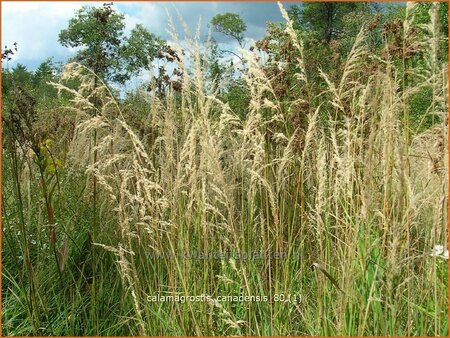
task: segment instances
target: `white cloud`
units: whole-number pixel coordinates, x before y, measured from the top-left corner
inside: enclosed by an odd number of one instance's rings
[[[130,33],[132,29],[137,25],[135,24],[142,24],[142,21],[138,18],[137,17],[126,14],[124,15],[125,29],[124,28],[125,34],[126,34]]]
[[[2,39],[3,45],[11,46],[13,42],[18,42],[18,52],[13,57],[13,62],[26,62],[30,60],[42,61],[49,56],[54,56],[58,59],[65,58],[70,54],[70,50],[66,49],[58,43],[58,35],[61,30],[67,26],[68,21],[73,15],[76,10],[88,3],[78,2],[5,2],[2,5]]]
[[[62,47],[58,41],[58,35],[61,30],[67,27],[69,19],[74,16],[75,11],[85,5],[98,6],[102,4],[101,2],[75,2],[71,1],[57,2],[42,2],[31,1],[27,2],[2,2],[2,37],[3,45],[11,46],[13,42],[18,42],[18,52],[13,57],[12,67],[17,62],[23,63],[30,68],[34,68],[47,57],[54,56],[56,61],[64,61],[76,52],[76,49]],[[270,18],[276,19],[278,15],[275,3],[261,4],[245,3],[209,2],[196,3],[188,2],[117,2],[113,6],[125,15],[125,33],[129,33],[136,24],[140,23],[154,34],[166,39],[171,37],[167,34],[168,22],[167,10],[169,12],[175,23],[181,39],[184,37],[183,28],[179,21],[177,10],[187,23],[191,31],[195,32],[199,18],[202,17],[202,38],[206,38],[208,33],[207,25],[209,21],[215,14],[229,11],[241,14],[248,24],[248,36],[252,38],[260,38],[264,32],[265,21]],[[222,47],[227,46],[235,50],[236,44],[231,40],[218,34],[214,34]]]
[[[74,2],[47,2],[25,1],[23,2],[5,2],[2,6],[3,15],[23,13],[32,13],[36,14],[37,11],[45,9],[41,14],[45,14],[50,13],[53,15],[71,15],[75,9],[79,8],[88,3]]]
[[[167,23],[167,17],[165,9],[166,5],[162,5],[157,3],[152,3],[144,2],[138,3],[127,2],[123,3],[118,3],[117,8],[121,11],[125,13],[126,32],[130,31],[138,22],[155,34],[160,35],[165,30]]]

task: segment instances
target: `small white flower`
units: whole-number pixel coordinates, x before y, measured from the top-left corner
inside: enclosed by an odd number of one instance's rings
[[[279,61],[278,60],[277,65],[278,70],[282,71],[282,69],[283,71],[286,65],[286,63],[281,61]]]
[[[433,249],[433,250],[431,254],[431,256],[438,256],[442,254],[444,249],[444,247],[442,245],[438,244],[436,244]]]
[[[434,257],[438,257],[449,260],[448,259],[448,249],[444,251],[444,246],[440,244],[436,244],[433,249],[433,250],[430,254],[430,256]]]

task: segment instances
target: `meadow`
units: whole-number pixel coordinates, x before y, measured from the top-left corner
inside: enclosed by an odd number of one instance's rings
[[[107,81],[79,61],[66,64],[59,80],[47,84],[66,100],[46,112],[19,86],[2,110],[2,335],[194,336],[241,335],[447,336],[448,332],[448,62],[439,52],[446,40],[439,28],[438,3],[433,3],[426,12],[429,21],[416,25],[416,6],[408,2],[401,19],[384,26],[380,48],[373,48],[374,27],[368,22],[358,28],[354,36],[342,42],[348,48],[345,54],[336,51],[340,67],[319,67],[312,56],[314,49],[298,31],[288,12],[280,5],[285,24],[270,29],[273,36],[249,49],[240,49],[240,62],[232,64],[243,97],[230,102],[229,92],[206,71],[212,44],[187,28],[183,34],[176,31],[172,18],[169,57],[182,76],[164,88],[136,91],[133,105],[121,99]],[[270,50],[275,38],[280,51],[276,55]]]

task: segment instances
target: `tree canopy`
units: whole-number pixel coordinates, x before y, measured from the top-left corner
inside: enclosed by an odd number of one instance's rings
[[[124,31],[125,26],[124,15],[115,11],[112,7],[112,3],[106,3],[101,7],[92,7],[86,6],[79,10],[69,22],[68,27],[60,32],[59,41],[64,47],[80,48],[74,60],[84,64],[105,80],[110,80],[123,83],[144,68],[148,68],[149,60],[153,59],[163,44],[162,40],[147,30],[141,25],[137,25],[132,31],[129,37],[125,36]]]
[[[350,3],[327,2],[312,2],[308,3],[304,3],[302,11],[291,11],[299,15],[299,23],[303,28],[308,29],[315,33],[319,39],[329,43],[334,38],[338,36],[342,33],[342,20],[345,15],[363,8],[367,5],[363,3],[356,3],[348,2]]]
[[[213,17],[211,21],[211,24],[214,30],[227,36],[234,38],[238,42],[241,47],[243,46],[244,38],[243,34],[247,29],[247,25],[239,15],[234,13],[227,12],[223,14],[218,14]]]

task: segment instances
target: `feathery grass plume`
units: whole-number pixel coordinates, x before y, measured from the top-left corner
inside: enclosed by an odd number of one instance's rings
[[[297,60],[299,67],[299,72],[300,73],[296,74],[298,79],[306,84],[308,83],[308,79],[307,79],[304,61],[303,46],[303,40],[299,39],[298,34],[294,31],[292,20],[290,19],[288,14],[284,8],[281,2],[278,2],[279,9],[283,17],[286,22],[286,31],[290,37],[292,41],[294,46],[299,52],[299,56]]]
[[[179,85],[144,93],[149,115],[135,121],[133,107],[115,99],[109,88],[84,67],[73,63],[65,68],[64,79],[78,78],[80,85],[77,91],[56,83],[55,87],[72,95],[69,108],[76,121],[68,159],[82,196],[69,197],[76,201],[73,219],[67,219],[68,251],[63,247],[65,273],[84,268],[74,260],[79,248],[69,245],[77,240],[83,212],[89,215],[94,176],[98,187],[99,225],[94,247],[99,269],[93,276],[92,293],[70,282],[75,328],[84,317],[85,304],[93,304],[87,317],[103,318],[103,291],[115,307],[110,317],[126,321],[126,329],[108,331],[101,324],[85,332],[191,335],[342,335],[441,334],[446,332],[447,286],[443,253],[430,255],[437,244],[447,242],[448,158],[448,109],[446,64],[436,57],[442,38],[437,27],[437,4],[431,4],[431,24],[423,27],[423,35],[415,34],[414,10],[409,5],[403,26],[405,47],[428,46],[421,63],[405,62],[406,74],[400,60],[410,54],[376,56],[379,51],[368,49],[368,27],[360,30],[339,72],[330,76],[324,67],[318,70],[318,82],[306,77],[306,67],[316,60],[307,58],[310,47],[302,42],[281,3],[280,10],[287,23],[284,33],[298,58],[291,93],[280,98],[261,54],[243,50],[239,73],[242,89],[250,95],[249,103],[242,104],[245,115],[234,114],[232,101],[214,85],[206,72],[208,49],[200,40],[199,28],[192,32],[181,18],[185,37],[176,32],[174,20],[169,17],[170,49],[179,56],[173,61],[182,74]],[[410,108],[412,97],[423,90],[433,91],[429,106],[422,109],[418,128],[407,127],[404,119]],[[32,167],[22,172],[27,200],[30,224],[41,216],[33,208],[35,181]],[[209,294],[209,302],[149,302],[146,297],[159,294],[191,296]],[[218,302],[220,295],[267,295],[269,302]],[[302,294],[301,302],[273,300],[279,294]],[[196,259],[183,254],[221,254],[220,259]],[[250,254],[259,251],[264,257],[244,259],[226,256]],[[106,284],[99,271],[121,277]],[[18,151],[20,169],[28,155]],[[313,262],[320,262],[322,271],[310,269]],[[290,117],[295,113],[301,114],[300,123]],[[274,253],[286,254],[278,260],[271,257]],[[16,218],[4,217],[14,227]],[[5,191],[10,191],[14,185],[5,183]],[[368,70],[367,60],[375,67]],[[11,248],[22,248],[20,242]],[[435,120],[429,127],[429,117]]]

